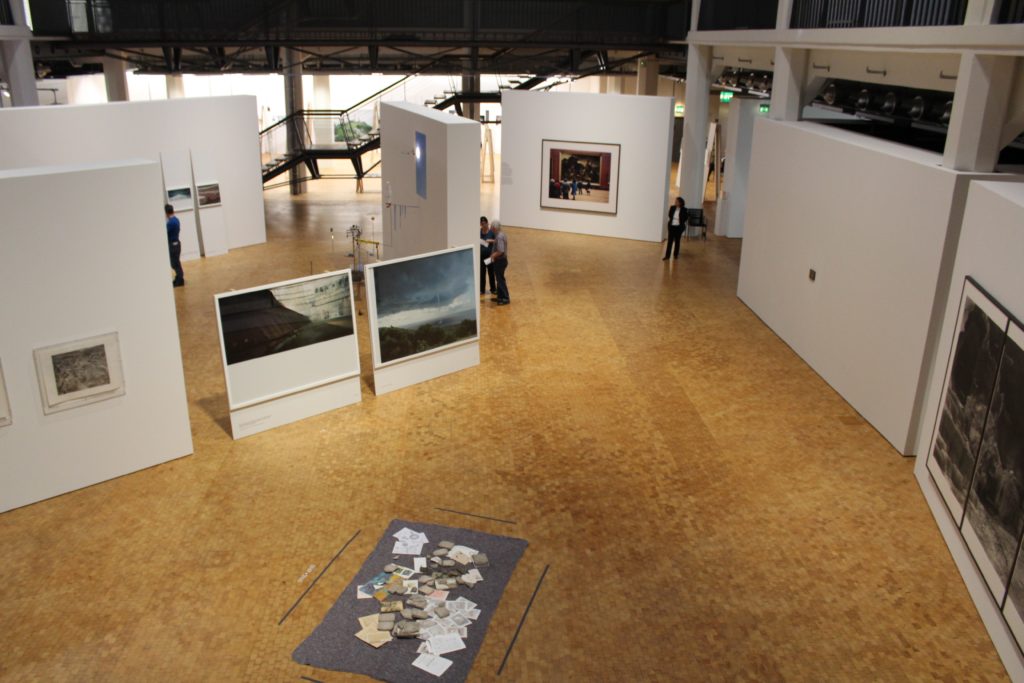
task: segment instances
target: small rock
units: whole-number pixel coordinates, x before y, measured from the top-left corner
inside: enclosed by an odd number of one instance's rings
[[[482,553],[479,553],[473,556],[473,563],[478,567],[489,567],[489,560],[486,554]]]
[[[389,573],[393,572],[397,569],[397,565],[393,563],[389,563],[384,566],[383,571]]]
[[[413,638],[419,636],[419,626],[416,622],[406,620],[398,623],[392,632],[395,637],[400,638]]]
[[[434,609],[434,613],[437,617],[441,618],[445,618],[449,616],[450,612],[446,607],[440,606],[435,608]]]
[[[444,548],[440,548],[433,551],[432,555],[436,557],[443,557],[448,554],[448,550]]]
[[[448,550],[449,550],[454,547],[454,543],[450,541],[441,541],[438,545],[442,548]]]

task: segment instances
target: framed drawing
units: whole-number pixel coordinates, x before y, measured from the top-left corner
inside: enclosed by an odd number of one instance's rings
[[[367,265],[367,291],[375,368],[433,353],[445,348],[479,339],[479,299],[475,279],[474,247],[470,245],[452,249]]]
[[[542,166],[540,195],[542,208],[617,214],[618,177],[620,145],[614,144],[542,140]]]
[[[33,350],[44,413],[49,414],[113,398],[125,394],[125,387],[117,332],[102,335]]]
[[[0,427],[4,427],[12,424],[12,415],[6,388],[6,384],[2,364],[0,362]]]
[[[214,182],[197,185],[197,192],[199,208],[217,206],[221,204],[221,196],[219,187],[219,183]]]
[[[230,405],[232,410],[325,384],[359,374],[359,363],[354,314],[354,303],[350,269],[270,284],[215,296],[220,340]]]
[[[167,203],[174,207],[175,212],[179,213],[193,210],[193,204],[192,191],[191,187],[184,187],[167,188]]]
[[[957,525],[962,524],[964,508],[974,472],[983,429],[995,380],[1009,317],[971,278],[964,281],[952,350],[948,363],[938,417],[928,455],[927,467]]]

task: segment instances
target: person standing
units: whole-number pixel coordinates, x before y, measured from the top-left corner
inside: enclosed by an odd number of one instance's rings
[[[180,260],[181,249],[180,238],[180,221],[174,214],[174,206],[165,203],[166,226],[170,258],[170,264],[175,273],[175,277],[172,283],[174,287],[179,287],[184,286],[185,282],[182,268]]]
[[[488,279],[490,286],[490,293],[493,294],[497,293],[493,264],[489,265],[485,262],[491,255],[495,234],[490,227],[488,220],[486,216],[480,216],[480,238],[481,242],[480,251],[480,295],[482,296],[486,294],[485,286]]]
[[[668,237],[665,254],[663,260],[668,260],[674,242],[674,258],[678,260],[681,240],[686,225],[687,217],[685,203],[681,197],[677,197],[674,204],[670,207],[668,215]]]
[[[491,266],[497,282],[497,296],[492,299],[500,306],[509,304],[510,300],[505,275],[508,264],[508,237],[501,227],[500,221],[493,221],[490,226],[495,235],[491,255],[492,262]]]

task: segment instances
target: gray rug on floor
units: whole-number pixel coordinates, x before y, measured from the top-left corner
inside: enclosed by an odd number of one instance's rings
[[[465,529],[398,520],[393,520],[355,577],[343,591],[323,620],[292,654],[297,663],[320,668],[362,674],[393,683],[440,681],[448,682],[463,681],[467,677],[507,583],[528,544],[525,540]],[[377,612],[380,606],[376,599],[357,599],[357,587],[370,581],[389,563],[412,567],[412,555],[393,555],[394,537],[404,526],[427,535],[429,541],[422,549],[426,556],[444,539],[476,549],[488,556],[491,565],[481,571],[486,579],[473,587],[461,586],[449,593],[448,600],[464,597],[476,603],[481,612],[479,618],[469,627],[464,649],[443,656],[453,662],[440,679],[412,665],[417,656],[416,651],[423,641],[416,639],[395,639],[376,650],[353,635],[360,630],[359,618]]]

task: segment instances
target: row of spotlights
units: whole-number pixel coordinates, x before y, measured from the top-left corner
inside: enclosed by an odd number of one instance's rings
[[[924,119],[933,120],[943,125],[948,125],[952,109],[952,100],[945,96],[926,98],[920,94],[914,95],[868,88],[861,88],[856,91],[832,82],[822,92],[822,101],[831,106],[840,106],[850,103],[854,109],[861,112],[878,111],[891,116],[904,116],[916,121]]]

